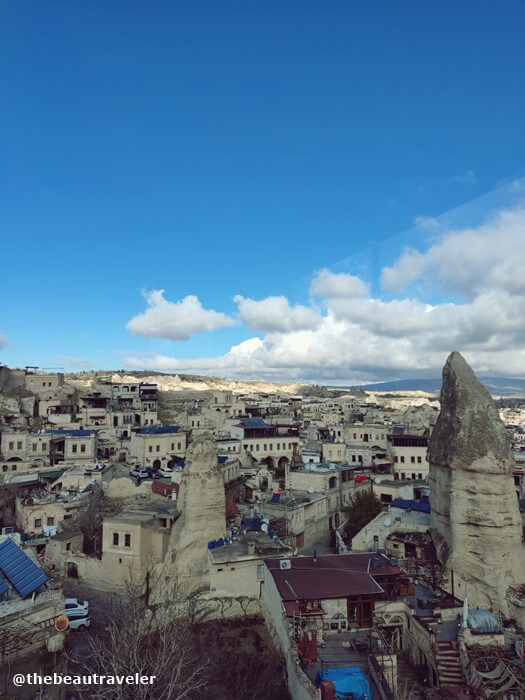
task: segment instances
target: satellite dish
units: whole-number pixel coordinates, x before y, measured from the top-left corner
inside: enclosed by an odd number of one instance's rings
[[[381,483],[381,480],[377,477],[375,478],[374,479],[374,483],[379,484]]]
[[[268,533],[268,524],[264,522],[263,522],[260,527],[260,530],[265,533]]]
[[[388,527],[391,525],[391,521],[388,517],[387,519],[385,519],[384,524],[387,528]]]
[[[307,490],[310,494],[314,493],[315,490],[314,487],[310,487]]]

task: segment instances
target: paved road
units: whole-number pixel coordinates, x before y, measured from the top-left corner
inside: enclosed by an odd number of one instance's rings
[[[88,630],[71,630],[68,634],[68,644],[69,654],[76,658],[81,658],[90,652],[89,639],[89,635],[100,636],[104,636],[106,626],[111,616],[114,594],[106,593],[93,589],[85,584],[74,579],[67,579],[64,585],[64,596],[76,598],[89,601],[90,617],[90,626]]]

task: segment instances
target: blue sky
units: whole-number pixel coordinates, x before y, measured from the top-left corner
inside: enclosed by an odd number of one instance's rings
[[[400,376],[406,369],[432,373],[446,354],[448,324],[443,324],[438,353],[429,357],[427,335],[421,343],[410,340],[423,330],[407,320],[415,302],[469,314],[489,294],[509,292],[489,255],[471,262],[472,246],[466,245],[464,264],[493,281],[490,289],[449,279],[429,250],[449,235],[474,226],[487,250],[486,237],[507,239],[515,263],[525,252],[520,246],[525,100],[520,78],[525,71],[522,31],[525,14],[523,3],[310,2],[306,0],[253,2],[29,2],[14,0],[0,7],[0,57],[2,65],[1,188],[2,273],[0,277],[0,332],[4,338],[0,361],[12,366],[143,367],[217,374],[340,381]],[[482,327],[469,317],[470,336],[452,335],[481,370],[517,373],[523,360],[522,328]],[[382,267],[401,265],[404,245],[416,246],[429,262],[409,286],[385,281]],[[381,359],[382,329],[367,326],[369,312],[393,301],[384,313],[397,321]],[[159,291],[169,303],[137,322],[148,306],[144,294]],[[321,270],[330,270],[329,289],[317,297],[312,288]],[[365,286],[356,297],[351,279],[333,275],[359,276]],[[316,350],[331,342],[338,357],[326,358]],[[344,306],[331,304],[334,284]],[[240,297],[266,304],[241,307]],[[356,341],[356,353],[339,351]],[[198,301],[176,306],[189,295]],[[524,298],[512,298],[520,310]]]

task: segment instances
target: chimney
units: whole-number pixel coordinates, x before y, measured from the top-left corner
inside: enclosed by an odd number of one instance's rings
[[[317,556],[316,549],[314,549],[313,561],[313,565],[316,566],[317,564]]]
[[[255,543],[254,541],[250,541],[247,543],[248,555],[253,556],[255,553]]]

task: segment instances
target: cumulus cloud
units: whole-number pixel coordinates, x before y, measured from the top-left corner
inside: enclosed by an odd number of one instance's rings
[[[127,325],[127,329],[138,335],[176,340],[186,340],[193,334],[218,328],[237,325],[237,321],[223,313],[204,308],[197,296],[189,295],[180,301],[174,302],[167,301],[164,297],[164,290],[153,290],[144,294],[148,307],[144,312],[132,318]]]
[[[310,288],[310,294],[314,296],[328,298],[344,298],[363,297],[368,294],[368,288],[365,282],[358,277],[347,273],[334,273],[325,268],[317,273],[312,282]]]
[[[287,298],[283,296],[272,296],[258,301],[238,295],[233,298],[238,307],[241,319],[247,325],[254,330],[272,333],[280,332],[285,333],[293,331],[312,328],[320,323],[321,317],[315,310],[301,305],[291,306]]]
[[[418,280],[426,280],[446,294],[461,294],[472,300],[482,292],[497,289],[520,295],[525,293],[525,278],[522,268],[525,257],[525,208],[520,208],[499,212],[478,228],[447,232],[439,241],[423,252],[407,248],[397,261],[390,267],[383,268],[382,283],[389,291],[398,291]]]
[[[324,269],[317,273],[310,287],[311,296],[322,300],[322,316],[312,307],[292,307],[285,297],[272,297],[259,301],[236,297],[241,318],[254,329],[266,331],[264,337],[247,339],[221,356],[186,360],[160,355],[145,358],[130,357],[125,361],[129,367],[194,372],[235,377],[263,378],[286,381],[305,380],[339,383],[351,383],[403,376],[437,375],[451,350],[460,350],[479,373],[524,376],[525,363],[525,210],[520,207],[498,213],[476,228],[445,232],[424,250],[407,250],[389,267],[382,270],[382,281],[387,288],[398,292],[394,298],[373,298],[362,280],[352,275],[336,274]],[[420,292],[417,296],[403,292],[415,283]],[[430,284],[441,293],[426,298]]]

